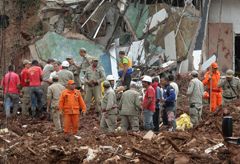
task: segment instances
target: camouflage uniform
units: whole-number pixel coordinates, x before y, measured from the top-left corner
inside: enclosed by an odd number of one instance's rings
[[[54,68],[52,64],[46,64],[43,70],[42,80],[41,85],[42,91],[43,89],[43,94],[42,98],[43,106],[46,106],[47,102],[46,103],[47,97],[47,91],[48,87],[50,84],[48,81],[50,77],[51,72],[55,69]]]
[[[118,112],[116,107],[116,96],[114,91],[110,86],[110,88],[106,90],[102,101],[101,103],[102,113],[102,117],[100,122],[100,126],[103,131],[108,132],[114,132],[114,131],[116,127],[117,116]]]
[[[72,72],[66,69],[62,69],[64,70],[61,70],[58,72],[57,73],[59,81],[59,83],[63,85],[63,86],[67,86],[68,80],[74,80],[74,76]]]
[[[22,114],[26,116],[29,116],[29,109],[31,108],[30,95],[30,88],[26,86],[24,87],[23,87],[21,91],[23,96],[21,99],[22,103],[21,106],[22,110]]]
[[[83,71],[84,75],[87,69],[91,64],[93,57],[88,54],[86,54],[83,58],[82,56],[83,59],[80,65],[81,72],[82,71]]]
[[[187,95],[191,96],[189,98],[190,108],[189,112],[192,124],[195,125],[196,125],[201,121],[202,109],[202,99],[204,92],[204,87],[202,82],[197,78],[193,78],[190,82],[188,87],[187,94]]]
[[[220,80],[219,84],[217,85],[220,87],[222,87],[223,91],[222,98],[223,96],[223,105],[237,99],[239,97],[240,89],[240,79],[236,77],[232,77],[232,80],[231,81],[227,81],[226,77],[222,77]]]
[[[93,80],[98,82],[99,83],[93,86],[89,86],[89,85],[85,83],[85,90],[86,94],[85,97],[85,101],[87,106],[87,110],[91,109],[90,108],[92,98],[94,95],[94,97],[96,104],[96,108],[97,112],[100,112],[99,106],[101,98],[101,82],[105,79],[105,75],[104,71],[102,67],[98,67],[94,70],[91,65],[90,67],[87,68],[85,75],[85,82],[87,81],[91,81]]]
[[[131,126],[131,130],[134,131],[139,131],[139,118],[141,106],[140,101],[140,93],[132,89],[131,89],[124,92],[119,103],[120,110],[121,126],[122,131],[125,132],[128,130],[129,126]]]
[[[56,131],[60,131],[62,130],[61,125],[59,109],[58,108],[59,98],[61,94],[61,93],[65,88],[64,86],[57,82],[55,82],[50,86],[48,87],[47,98],[49,100],[51,100],[51,114],[55,127]]]
[[[80,72],[80,68],[73,64],[71,64],[68,69],[68,70],[72,72],[74,76],[74,81],[75,83],[77,88],[81,87],[80,86],[80,77],[79,79]]]

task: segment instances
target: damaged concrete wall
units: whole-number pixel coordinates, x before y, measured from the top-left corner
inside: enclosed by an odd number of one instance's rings
[[[212,0],[209,13],[208,41],[207,44],[208,55],[210,55],[215,51],[215,53],[218,53],[218,58],[219,64],[221,68],[221,71],[225,72],[227,68],[229,68],[233,69],[234,67],[235,59],[234,42],[234,38],[236,34],[240,34],[240,24],[239,20],[240,10],[239,11],[240,5],[240,1],[236,0],[221,1],[213,0]],[[210,33],[213,32],[215,33]]]
[[[240,34],[240,23],[239,19],[240,11],[240,1],[238,0],[222,0],[222,6],[220,2],[220,0],[212,0],[211,7],[210,6],[209,21],[211,23],[220,23],[218,22],[227,23],[232,23],[233,25],[233,31],[238,34]]]

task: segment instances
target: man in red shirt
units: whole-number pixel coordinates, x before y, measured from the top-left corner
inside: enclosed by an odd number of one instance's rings
[[[21,81],[21,85],[22,89],[21,91],[23,96],[22,97],[22,113],[24,116],[28,116],[29,115],[29,111],[28,111],[30,107],[30,101],[29,86],[28,71],[31,66],[31,62],[28,60],[24,60],[23,63],[24,68],[23,69],[21,72],[20,77]]]
[[[8,72],[4,77],[2,81],[2,85],[4,92],[4,106],[6,114],[6,118],[7,116],[8,118],[12,115],[10,115],[10,110],[12,106],[13,108],[13,116],[16,115],[17,111],[19,108],[19,95],[20,79],[18,75],[14,72],[14,69],[12,65],[11,64],[8,68]]]
[[[31,106],[32,116],[35,117],[36,117],[36,111],[38,108],[38,110],[41,114],[43,105],[42,103],[42,99],[43,93],[41,86],[41,81],[43,72],[41,68],[41,67],[38,66],[39,64],[37,60],[33,60],[32,62],[32,66],[28,71],[29,84],[30,88]]]
[[[144,97],[142,107],[143,105],[143,109],[144,121],[143,119],[144,125],[144,129],[147,130],[152,130],[154,129],[153,120],[153,115],[155,111],[155,103],[156,99],[155,92],[154,88],[151,86],[152,80],[153,79],[149,76],[144,76],[142,80],[143,87],[146,89],[145,95]]]

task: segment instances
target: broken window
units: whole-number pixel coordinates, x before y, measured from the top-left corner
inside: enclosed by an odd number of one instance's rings
[[[0,15],[0,28],[7,28],[9,25],[9,17],[6,15]]]

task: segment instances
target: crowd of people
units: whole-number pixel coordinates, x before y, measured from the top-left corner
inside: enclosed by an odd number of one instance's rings
[[[119,130],[122,132],[130,131],[137,132],[141,129],[140,125],[143,121],[143,129],[158,132],[160,123],[170,131],[176,131],[176,119],[177,99],[179,92],[178,84],[174,80],[174,75],[151,77],[147,75],[143,75],[141,79],[141,85],[137,82],[132,81],[132,72],[133,74],[132,61],[127,56],[123,50],[119,52],[119,84],[112,74],[106,77],[103,67],[99,64],[98,59],[88,54],[85,48],[81,48],[79,52],[82,59],[81,65],[76,64],[71,56],[68,56],[65,61],[61,62],[49,59],[42,70],[37,60],[30,61],[25,59],[23,62],[23,68],[20,75],[16,74],[12,65],[8,66],[8,71],[2,80],[2,85],[4,92],[4,109],[7,118],[15,117],[20,108],[22,117],[37,118],[44,112],[49,113],[54,124],[57,132],[61,133],[63,128],[66,135],[77,134],[79,129],[79,118],[81,114],[86,115],[90,109],[94,97],[95,107],[95,112],[98,114],[100,127],[104,132],[113,132]],[[226,76],[220,76],[217,63],[213,63],[205,74],[202,82],[197,71],[190,72],[191,79],[186,93],[189,99],[189,113],[191,121],[194,126],[198,125],[202,118],[203,99],[208,100],[210,105],[210,112],[216,112],[226,103],[239,98],[240,86],[240,81],[234,74],[233,70],[227,70]],[[117,121],[120,117],[120,128],[117,128]],[[84,74],[84,80],[80,81],[80,74]],[[21,99],[21,107],[19,102]]]

